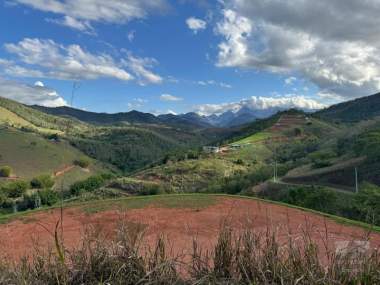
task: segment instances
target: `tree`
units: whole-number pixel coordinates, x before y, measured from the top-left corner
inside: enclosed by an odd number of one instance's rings
[[[41,202],[42,206],[43,205],[51,206],[58,202],[59,199],[58,194],[57,192],[50,189],[44,189],[46,190],[41,190],[38,192]]]
[[[28,183],[20,180],[21,181],[15,181],[8,184],[3,187],[3,188],[10,198],[17,198],[23,196],[28,188]]]
[[[302,134],[302,130],[299,128],[295,128],[294,131],[294,135],[296,136],[300,136]]]
[[[82,168],[86,168],[90,165],[90,161],[86,158],[81,158],[79,159],[74,161],[74,164]]]
[[[10,176],[12,172],[12,168],[8,166],[4,166],[0,168],[0,177],[10,177]]]
[[[46,174],[45,175],[41,175],[32,179],[31,182],[31,186],[34,188],[43,189],[50,188],[54,185],[54,181],[50,175]]]

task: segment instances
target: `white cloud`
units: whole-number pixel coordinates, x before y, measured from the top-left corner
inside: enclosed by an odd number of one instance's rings
[[[127,34],[127,39],[128,37],[129,42],[133,42],[133,41],[135,37],[136,32],[133,30],[131,31]]]
[[[162,77],[149,70],[159,63],[154,58],[141,58],[128,53],[126,59],[117,60],[107,54],[93,54],[83,49],[78,45],[71,45],[65,46],[57,43],[52,40],[31,39],[26,38],[16,44],[10,43],[4,45],[7,51],[17,56],[18,61],[25,65],[32,66],[32,69],[28,67],[27,68],[6,60],[1,60],[0,64],[6,74],[18,77],[27,77],[52,78],[64,80],[97,79],[100,78],[114,78],[125,81],[133,80],[136,76],[138,83],[143,84],[151,83],[153,84],[162,83]]]
[[[179,97],[178,97],[168,94],[163,94],[160,96],[160,100],[163,101],[180,101],[184,99]]]
[[[215,32],[224,38],[219,45],[218,66],[229,67],[251,68],[284,74],[297,72],[317,86],[324,93],[329,93],[348,98],[374,93],[380,89],[380,39],[378,34],[380,6],[378,0],[358,1],[354,0],[336,1],[325,0],[315,1],[296,0],[288,1],[270,0],[266,1],[256,0],[229,0],[224,2],[223,18],[217,25]]]
[[[125,66],[129,67],[136,76],[138,80],[141,85],[145,85],[147,83],[158,84],[162,82],[163,81],[162,77],[156,74],[149,70],[151,68],[158,63],[157,62],[156,60],[152,58],[142,58],[136,57],[131,54],[129,54],[127,60],[124,60],[123,63]]]
[[[127,106],[129,110],[136,109],[140,108],[144,106],[144,104],[148,102],[148,100],[141,98],[134,98],[132,101],[132,102],[127,103]]]
[[[236,112],[240,110],[241,108],[246,107],[252,110],[262,110],[275,109],[284,110],[292,108],[296,108],[308,111],[320,109],[326,107],[325,105],[318,102],[312,99],[303,96],[299,96],[294,94],[288,94],[288,96],[282,96],[281,98],[275,97],[259,97],[253,96],[247,99],[243,99],[238,102],[227,103],[217,104],[206,104],[196,107],[196,112],[202,115],[221,114],[228,111]]]
[[[13,0],[14,3],[26,5],[35,9],[55,14],[62,15],[63,19],[55,19],[55,21],[59,23],[81,31],[88,30],[92,30],[91,22],[110,23],[124,24],[132,20],[145,18],[151,12],[163,11],[167,9],[168,5],[167,0],[106,0],[108,1],[100,0]]]
[[[35,104],[50,107],[55,107],[67,105],[67,103],[55,90],[45,87],[42,82],[37,82],[33,85],[31,85],[15,81],[8,80],[0,77],[0,96],[20,102],[26,104],[31,105]]]
[[[59,19],[55,19],[47,18],[46,21],[49,22],[68,27],[74,29],[91,34],[95,34],[95,32],[89,21],[83,20],[79,20],[70,16],[63,16],[65,17]]]
[[[16,55],[22,63],[40,67],[45,76],[60,79],[96,79],[102,77],[111,77],[127,81],[133,79],[133,76],[125,70],[119,67],[117,62],[110,56],[105,54],[95,55],[84,50],[78,45],[73,45],[65,46],[58,44],[52,40],[44,40],[26,38],[16,44],[4,44],[7,51]]]
[[[297,78],[295,77],[289,77],[285,79],[285,84],[288,85],[293,85],[293,83],[297,81]]]
[[[195,83],[202,86],[218,86],[222,88],[230,88],[228,89],[232,88],[232,85],[231,85],[227,83],[222,82],[218,82],[214,80],[210,80],[206,81],[201,80],[196,82]]]
[[[174,111],[169,109],[166,111],[167,114],[176,115],[178,114]]]
[[[34,86],[40,87],[44,87],[44,83],[40,81],[36,81],[34,84]]]
[[[232,88],[232,85],[225,83],[221,82],[220,84],[219,82],[220,87],[225,88],[230,88],[228,89]]]
[[[196,35],[198,31],[206,29],[207,25],[206,21],[193,17],[191,17],[186,20],[186,23],[189,29],[191,29]]]

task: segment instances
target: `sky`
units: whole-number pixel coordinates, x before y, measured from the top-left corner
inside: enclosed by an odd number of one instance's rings
[[[27,104],[36,104],[53,107],[67,105],[89,111],[115,113],[136,110],[155,114],[197,112],[204,115],[217,114],[247,106],[254,109],[263,109],[271,107],[294,107],[310,110],[322,108],[335,103],[377,93],[380,89],[380,1],[376,0],[288,0],[110,0],[2,0],[0,6],[0,95]]]

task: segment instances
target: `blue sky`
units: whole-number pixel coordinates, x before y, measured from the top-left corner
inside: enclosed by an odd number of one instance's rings
[[[0,82],[0,95],[29,104],[56,106],[70,103],[72,85],[75,80],[81,85],[75,94],[74,107],[99,112],[120,112],[135,109],[147,112],[157,113],[198,111],[203,114],[218,113],[245,105],[255,108],[265,108],[273,106],[285,106],[309,109],[321,108],[330,104],[374,93],[380,89],[380,65],[378,31],[379,20],[365,20],[380,11],[377,1],[368,1],[360,5],[352,1],[316,1],[241,0],[219,1],[113,0],[109,1],[93,0],[6,0],[0,4]],[[358,25],[366,25],[367,31],[357,29]],[[359,14],[369,17],[350,17]]]

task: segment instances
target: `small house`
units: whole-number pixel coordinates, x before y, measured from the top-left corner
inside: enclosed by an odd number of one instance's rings
[[[220,152],[220,148],[215,146],[204,146],[203,148],[203,152],[208,153],[218,153]]]
[[[233,144],[229,147],[232,149],[240,149],[241,147],[241,145],[239,144]]]

